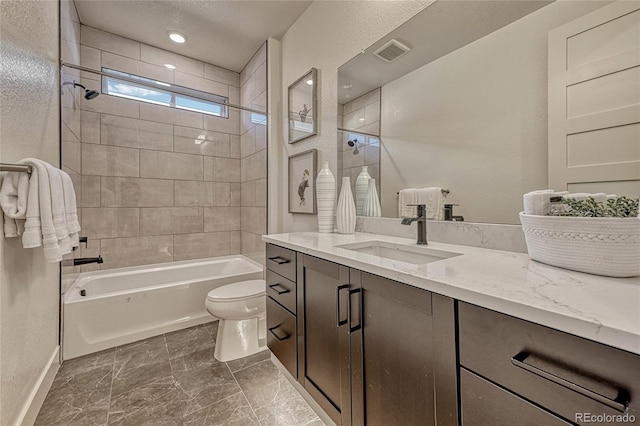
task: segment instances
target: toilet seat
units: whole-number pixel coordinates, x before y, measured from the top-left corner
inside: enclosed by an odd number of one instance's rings
[[[223,302],[240,301],[262,296],[266,294],[266,284],[265,280],[248,280],[224,285],[213,290],[207,294],[207,301],[219,301]]]

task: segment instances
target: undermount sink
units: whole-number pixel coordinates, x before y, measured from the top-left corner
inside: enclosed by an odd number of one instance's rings
[[[460,253],[451,252],[424,247],[418,246],[413,246],[374,240],[375,241],[368,241],[334,246],[336,247],[376,256],[412,264],[425,264],[442,260],[461,255]]]

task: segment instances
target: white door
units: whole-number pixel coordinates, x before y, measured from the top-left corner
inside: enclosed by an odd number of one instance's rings
[[[553,30],[549,32],[549,118],[548,172],[550,188],[575,192],[603,192],[634,197],[640,196],[640,1],[619,1]]]

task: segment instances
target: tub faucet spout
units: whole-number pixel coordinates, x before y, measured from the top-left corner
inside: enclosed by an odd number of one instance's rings
[[[417,222],[417,245],[427,245],[427,234],[426,211],[426,204],[416,204],[407,206],[417,206],[417,217],[403,217],[401,221],[401,225],[410,225],[413,221]]]
[[[75,266],[88,264],[93,263],[102,264],[104,259],[100,256],[96,257],[90,258],[77,258],[73,259],[73,265]]]

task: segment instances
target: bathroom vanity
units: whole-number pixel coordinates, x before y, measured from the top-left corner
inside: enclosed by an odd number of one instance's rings
[[[363,233],[350,235],[309,233],[267,235],[267,294],[268,345],[280,362],[337,425],[506,425],[606,424],[625,415],[640,425],[640,343],[640,280],[607,278],[558,269],[529,260],[525,254],[430,242],[428,248],[416,248],[414,240]],[[589,416],[604,416],[601,423]]]

